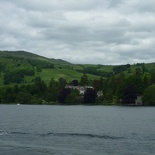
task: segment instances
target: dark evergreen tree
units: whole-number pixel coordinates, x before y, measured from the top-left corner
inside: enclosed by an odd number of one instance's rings
[[[71,93],[71,89],[69,88],[63,88],[60,93],[60,94],[58,98],[58,102],[61,103],[65,104],[66,103],[66,99],[69,94]]]
[[[137,93],[136,89],[134,85],[128,85],[124,90],[122,101],[123,104],[135,104],[135,99],[136,99],[138,94]]]
[[[60,94],[60,90],[59,83],[60,82],[56,81],[52,78],[50,81],[48,89],[48,94],[49,92],[48,99],[50,101],[57,102],[59,94]]]
[[[78,80],[73,80],[72,83],[73,86],[78,86],[79,84]]]
[[[87,88],[84,94],[84,97],[83,102],[87,104],[91,103],[91,104],[96,102],[97,93],[94,89],[90,88]]]
[[[81,86],[85,86],[89,84],[88,78],[86,74],[83,74],[82,78],[81,76],[80,84]]]

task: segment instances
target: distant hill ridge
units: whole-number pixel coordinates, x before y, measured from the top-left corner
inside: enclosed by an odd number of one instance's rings
[[[36,59],[50,62],[54,64],[70,64],[69,62],[59,59],[49,58],[42,56],[32,53],[25,51],[19,50],[21,51],[0,51],[0,56],[2,57],[9,56],[22,58],[31,59]]]
[[[68,64],[75,65],[71,63],[61,59],[48,58],[43,56],[40,56],[40,55],[29,52],[23,50],[13,51],[6,51],[8,50],[4,51],[0,50],[0,55],[1,57],[6,56],[10,56],[22,58],[35,59],[46,61],[49,61],[55,64],[66,64],[70,65]],[[79,64],[82,66],[87,66],[85,67],[89,66],[89,67],[101,65],[99,66],[121,66],[125,64],[119,65],[109,65],[93,64]],[[143,63],[137,63],[136,65],[141,64],[150,65],[155,64],[155,62],[145,63],[141,62]],[[136,64],[129,64],[131,65],[135,65]]]
[[[108,77],[112,76],[114,74],[118,74],[122,72],[126,73],[124,74],[129,74],[134,72],[136,68],[140,68],[144,71],[146,72],[151,70],[154,69],[155,69],[155,64],[154,62],[150,63],[140,63],[134,64],[116,65],[110,65],[92,64],[73,64],[64,60],[60,59],[49,58],[32,53],[25,51],[20,50],[18,51],[2,51],[1,49],[0,54],[0,60],[3,61],[2,59],[3,57],[12,59],[13,58],[17,58],[28,59],[32,60],[33,59],[41,61],[41,63],[47,62],[55,65],[55,67],[60,68],[65,68],[70,70],[74,70],[78,72],[83,73],[95,75],[99,76]],[[11,61],[6,61],[9,63],[11,63]]]

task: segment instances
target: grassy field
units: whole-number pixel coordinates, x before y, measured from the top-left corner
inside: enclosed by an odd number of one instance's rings
[[[32,78],[33,79],[36,77],[41,77],[42,80],[47,84],[49,83],[52,78],[55,78],[53,79],[57,80],[62,77],[63,78],[67,80],[67,82],[69,82],[75,79],[77,80],[81,80],[80,79],[83,74],[84,73],[80,73],[74,70],[67,69],[63,69],[56,68],[52,69],[43,69],[42,72],[35,73],[37,74],[34,76],[27,76],[25,77],[26,83],[30,83],[32,82]],[[90,79],[98,79],[101,77],[93,75],[89,74],[87,74],[89,80]]]

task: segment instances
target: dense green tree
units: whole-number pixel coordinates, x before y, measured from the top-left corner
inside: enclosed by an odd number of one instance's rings
[[[28,102],[31,102],[33,104],[42,104],[43,102],[43,101],[42,97],[36,94],[32,96],[31,101]]]
[[[5,71],[5,66],[1,61],[0,64],[0,71]]]
[[[3,103],[4,101],[5,92],[4,88],[0,87],[0,103]]]
[[[142,64],[142,74],[143,74],[148,71],[145,66],[145,64]]]
[[[108,88],[108,79],[103,79],[102,84],[102,89],[103,95],[104,97],[106,93]]]
[[[23,74],[14,72],[7,72],[6,74],[5,72],[3,79],[4,77],[4,84],[7,85],[11,83],[20,83],[24,81],[24,77]]]
[[[5,102],[8,103],[14,103],[16,100],[16,95],[13,93],[9,93],[11,94],[7,94],[6,97]]]
[[[131,72],[131,68],[128,68],[127,71],[129,75]]]
[[[113,90],[110,88],[109,87],[106,91],[105,96],[104,94],[104,99],[106,102],[107,103],[112,103],[113,97]]]
[[[115,94],[117,89],[116,85],[115,76],[116,75],[112,76],[112,77],[108,79],[108,89],[111,90],[112,90],[112,94]]]
[[[151,105],[151,106],[155,105],[155,85],[154,84],[152,85],[147,87],[144,91],[143,97],[143,101],[144,105],[149,105],[147,106]]]
[[[21,103],[22,104],[31,104],[31,101],[32,97],[30,93],[26,92],[19,92],[17,96],[17,102]]]
[[[35,84],[34,82],[34,86],[36,89],[36,93],[42,95],[45,93],[46,93],[47,89],[47,87],[44,81],[42,81],[40,77],[36,77],[34,80]]]
[[[60,77],[58,80],[59,84],[59,88],[60,90],[64,88],[65,88],[65,87],[67,83],[67,82],[64,78]]]
[[[143,83],[144,89],[150,85],[151,85],[151,76],[149,72],[145,72],[143,75]]]
[[[59,82],[55,80],[52,78],[50,81],[48,89],[48,94],[49,92],[48,97],[48,101],[51,101],[56,102],[58,99],[59,94],[61,89],[59,85]]]
[[[15,99],[16,97],[12,87],[5,87],[4,90],[4,94],[3,101],[6,103],[11,103],[15,102]]]
[[[80,80],[80,84],[81,86],[85,86],[89,84],[89,82],[88,78],[86,74],[83,74],[83,75]]]
[[[155,69],[151,69],[150,73],[151,77],[151,83],[154,84],[155,84]]]
[[[121,90],[124,84],[126,77],[124,73],[123,72],[115,76],[115,84],[113,85],[117,85],[115,87],[115,94],[113,94],[119,97],[121,96]]]
[[[24,77],[25,75],[29,76],[33,76],[35,73],[33,68],[20,67],[16,67],[16,68],[11,69],[8,71],[4,73],[4,78],[3,76],[4,80],[4,84],[6,85],[12,83],[20,83],[24,82]]]
[[[17,85],[15,85],[13,89],[14,93],[17,94],[18,94],[19,90],[19,86]]]
[[[122,99],[123,104],[128,104],[133,103],[131,104],[135,103],[135,99],[136,99],[138,95],[142,95],[144,88],[144,83],[142,75],[140,70],[138,69],[136,69],[134,74],[131,75],[121,79],[123,79],[123,80],[120,84],[118,88],[117,97],[118,99]]]
[[[66,98],[66,103],[68,104],[72,104],[70,105],[75,104],[79,104],[81,100],[80,99],[80,95],[78,90],[76,89],[72,89],[70,93],[71,94],[68,94]]]
[[[141,68],[136,68],[135,71],[135,75],[141,77],[142,76],[142,72]]]

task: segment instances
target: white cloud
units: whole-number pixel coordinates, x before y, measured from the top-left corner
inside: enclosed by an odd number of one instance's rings
[[[155,44],[155,0],[149,0],[145,2],[138,0],[62,0],[49,0],[51,1],[43,0],[0,0],[0,50],[25,50],[48,57],[62,59],[75,63],[113,64],[121,64],[141,62],[150,62],[155,61],[155,56],[154,52]]]

